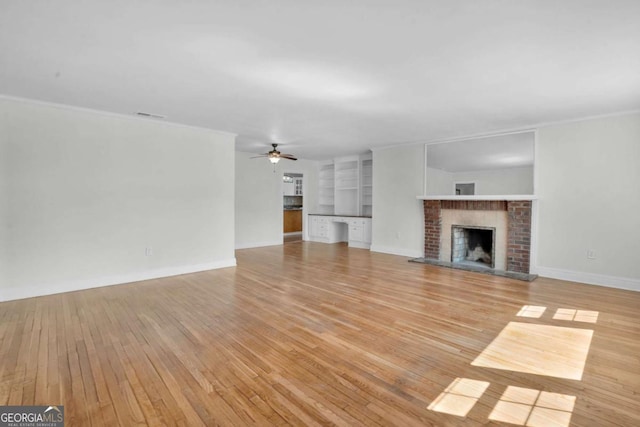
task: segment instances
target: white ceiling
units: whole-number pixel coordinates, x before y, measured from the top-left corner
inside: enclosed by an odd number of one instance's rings
[[[361,152],[369,148],[415,141],[426,141],[533,126],[540,123],[640,109],[640,0],[482,0],[399,1],[363,0],[250,0],[111,0],[0,1],[0,94],[23,97],[126,114],[141,111],[165,115],[168,121],[238,133],[237,150],[265,153],[275,141],[282,150],[302,158],[319,159]]]

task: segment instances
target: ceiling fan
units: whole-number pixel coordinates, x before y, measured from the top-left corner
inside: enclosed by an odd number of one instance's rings
[[[297,160],[297,158],[290,154],[283,154],[277,150],[277,144],[273,143],[272,145],[273,149],[267,153],[261,154],[262,155],[251,157],[254,158],[268,157],[271,163],[275,164],[279,162],[280,159]]]

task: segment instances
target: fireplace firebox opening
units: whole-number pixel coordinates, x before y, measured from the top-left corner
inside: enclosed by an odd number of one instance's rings
[[[453,225],[451,236],[452,241],[451,250],[451,262],[454,263],[494,268],[495,264],[495,228],[457,225]]]

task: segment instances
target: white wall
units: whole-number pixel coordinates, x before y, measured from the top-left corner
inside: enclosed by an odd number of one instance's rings
[[[453,173],[453,182],[476,182],[476,195],[504,195],[527,194],[533,194],[533,167],[521,167],[517,168],[499,169],[494,170]],[[453,183],[448,194],[454,194],[453,187]]]
[[[7,271],[6,260],[7,256],[8,232],[7,220],[8,208],[8,181],[9,177],[8,172],[8,156],[7,152],[8,144],[6,140],[6,114],[5,109],[0,108],[0,292],[2,292],[3,284],[7,283]],[[0,294],[0,302],[3,297]]]
[[[640,135],[640,114],[630,114],[545,127],[539,130],[536,162],[537,192],[539,197],[538,274],[546,276],[640,290]],[[587,249],[596,250],[596,260],[587,259]]]
[[[3,258],[5,275],[0,286],[0,300],[5,300],[132,281],[234,265],[234,135],[142,119],[0,97],[0,144],[3,156],[2,180],[5,187],[6,211],[0,225],[8,250]],[[146,247],[152,248],[152,256],[145,256]]]
[[[373,151],[373,180],[372,251],[382,252],[414,257],[420,257],[424,255],[424,217],[422,200],[416,200],[416,196],[424,194],[423,184],[425,171],[424,154],[424,145],[418,144],[378,150]]]
[[[265,158],[251,159],[257,153],[236,152],[235,166],[236,172],[235,201],[235,232],[237,249],[282,244],[283,240],[283,206],[282,177],[284,173],[303,173],[303,238],[307,239],[307,213],[317,213],[317,197],[318,163],[301,159],[294,161],[281,160],[275,167]]]

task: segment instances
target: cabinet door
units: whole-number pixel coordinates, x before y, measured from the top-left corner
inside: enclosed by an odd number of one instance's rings
[[[309,219],[309,225],[310,223],[309,231],[309,235],[312,236],[317,236],[319,235],[318,224],[318,220],[317,216],[310,216]]]
[[[292,212],[292,218],[293,216],[292,223],[292,227],[294,232],[298,232],[302,231],[302,211],[300,210],[295,210],[293,211]]]
[[[360,225],[351,225],[349,229],[349,240],[364,242],[364,227]]]
[[[302,178],[297,178],[294,180],[294,184],[295,186],[294,191],[295,195],[299,196],[303,195],[302,186]]]
[[[283,195],[287,196],[291,196],[295,195],[295,183],[293,182],[283,182]]]
[[[298,210],[285,210],[283,215],[284,223],[284,233],[297,232],[302,231],[302,211]]]
[[[366,243],[371,244],[372,240],[372,223],[371,219],[365,219],[364,222],[364,237],[363,241]]]

